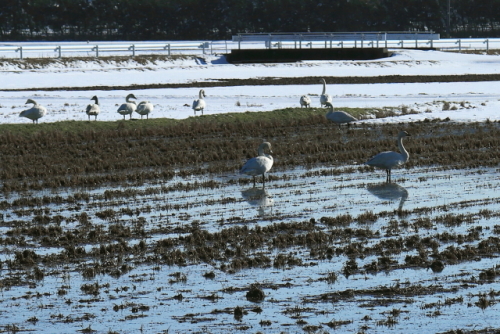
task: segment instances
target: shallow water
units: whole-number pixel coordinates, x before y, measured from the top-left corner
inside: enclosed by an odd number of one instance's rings
[[[480,271],[499,265],[497,255],[478,257],[473,261],[458,262],[448,261],[442,273],[420,268],[390,269],[373,273],[362,270],[347,277],[341,273],[348,258],[344,255],[322,260],[312,257],[310,249],[299,245],[282,249],[265,247],[254,250],[254,254],[263,253],[272,259],[282,253],[302,260],[302,265],[287,265],[281,268],[259,267],[232,272],[220,270],[220,262],[170,266],[144,261],[142,254],[128,254],[115,261],[131,265],[132,269],[118,277],[103,274],[86,280],[77,269],[81,264],[69,262],[62,265],[41,265],[46,275],[42,280],[33,279],[33,268],[27,267],[23,270],[9,270],[5,261],[14,259],[15,251],[30,249],[40,255],[63,252],[62,248],[40,246],[38,239],[27,237],[27,246],[5,246],[1,251],[3,287],[0,297],[0,328],[7,331],[13,328],[38,332],[66,333],[84,330],[102,332],[136,333],[140,330],[149,333],[186,333],[274,332],[299,333],[313,330],[382,333],[389,331],[410,333],[435,332],[457,329],[499,328],[496,279],[478,281]],[[146,236],[133,236],[126,241],[132,246],[145,238],[150,245],[165,238],[177,238],[187,233],[183,227],[195,226],[213,233],[232,226],[267,226],[272,224],[315,220],[318,229],[325,232],[345,228],[321,225],[321,218],[349,214],[355,218],[370,211],[379,217],[374,222],[349,224],[351,228],[362,228],[381,233],[375,238],[352,237],[351,241],[334,240],[330,247],[347,247],[352,242],[362,241],[367,245],[411,235],[423,238],[441,233],[466,234],[472,229],[481,227],[481,240],[495,235],[496,217],[485,217],[481,210],[499,211],[499,175],[497,169],[445,170],[439,167],[393,170],[393,184],[384,183],[385,173],[380,171],[337,174],[338,168],[321,167],[308,169],[278,170],[272,172],[273,180],[254,188],[237,182],[240,175],[232,174],[183,179],[177,178],[162,183],[143,186],[85,190],[90,200],[66,205],[46,205],[51,214],[71,217],[86,211],[93,225],[107,227],[110,223],[133,227],[143,217]],[[418,218],[435,218],[447,214],[473,215],[473,220],[459,224],[434,224],[429,228],[418,229],[411,224]],[[16,210],[7,210],[1,229],[4,234],[22,221],[34,227],[35,213],[19,216]],[[157,190],[154,194],[117,197],[104,201],[99,197],[106,190]],[[245,298],[249,285],[258,282],[267,296],[264,301],[255,304]],[[196,187],[192,190],[165,191],[169,186],[202,184],[207,181],[215,181],[215,188]],[[416,289],[411,294],[375,294],[379,287],[396,287]],[[84,294],[81,285],[99,283],[98,294]],[[355,257],[359,268],[377,259],[375,255]],[[96,214],[110,208],[116,213],[113,219],[101,219]],[[482,293],[492,302],[483,310],[477,304]],[[407,255],[416,252],[388,255],[400,265]],[[453,241],[439,243],[439,249],[464,246]],[[248,312],[239,320],[234,317],[233,310],[238,306]],[[78,221],[61,223],[65,231],[79,226]],[[420,286],[434,288],[432,294],[415,288]],[[100,244],[82,244],[88,252]],[[206,279],[202,275],[208,272],[215,273],[214,279]],[[59,192],[62,197],[72,195],[71,189]],[[336,273],[337,281],[324,280],[332,273]],[[334,325],[334,321],[351,321],[345,324]],[[4,285],[15,278],[17,283],[9,286]],[[6,201],[12,201],[18,194],[12,194]],[[29,195],[35,197],[48,193],[33,193]],[[258,306],[262,312],[251,311]],[[175,273],[186,279],[176,279]]]

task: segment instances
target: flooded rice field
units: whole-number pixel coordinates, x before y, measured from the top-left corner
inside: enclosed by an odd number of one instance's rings
[[[48,130],[24,138],[2,133],[2,145],[18,145],[16,149],[1,148],[2,182],[0,313],[0,332],[103,333],[325,333],[335,332],[366,333],[446,333],[491,332],[500,329],[498,317],[500,230],[500,172],[498,166],[498,123],[467,124],[433,123],[372,125],[340,129],[315,118],[301,125],[258,122],[259,131],[247,125],[237,131],[229,124],[214,132],[208,125],[170,136],[147,130],[122,129],[99,133],[58,136]],[[411,159],[405,167],[393,170],[392,183],[385,183],[385,172],[369,168],[362,163],[381,150],[396,149],[394,136],[402,128],[413,135],[404,142]],[[264,188],[259,182],[253,187],[251,178],[238,175],[238,166],[253,154],[263,135],[273,144],[275,163]],[[161,152],[171,145],[183,152],[185,162],[171,149],[178,162],[173,168],[151,155],[144,159],[149,141]],[[96,137],[109,146],[86,148],[71,142],[91,142]],[[114,172],[106,163],[107,156],[120,156],[129,164],[114,163]],[[41,171],[28,168],[30,159],[41,160]],[[90,159],[86,151],[99,152],[100,161]],[[219,146],[219,153],[203,156],[199,151],[212,150]],[[23,160],[16,168],[5,166],[15,158]],[[42,173],[47,163],[54,174]],[[128,137],[122,152],[122,135]],[[48,135],[56,144],[43,138]]]

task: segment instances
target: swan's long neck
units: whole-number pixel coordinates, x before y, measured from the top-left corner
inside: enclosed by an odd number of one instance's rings
[[[273,160],[272,156],[270,154],[266,154],[263,147],[259,147],[258,150],[258,155],[261,156],[265,157],[271,160]]]
[[[324,95],[326,91],[326,83],[324,79],[323,80],[323,88],[322,95]]]
[[[203,99],[204,96],[203,91],[202,89],[199,93],[199,99]]]
[[[99,98],[95,97],[92,99],[96,102],[94,103],[98,105],[99,103],[98,104],[98,99]]]
[[[258,149],[258,155],[261,156],[267,156],[264,151],[264,148],[260,147]]]
[[[409,154],[408,152],[403,145],[403,137],[398,137],[398,146],[402,156],[403,156],[404,162],[407,162],[409,158]]]

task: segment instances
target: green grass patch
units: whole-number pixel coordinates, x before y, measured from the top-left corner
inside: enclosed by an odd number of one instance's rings
[[[221,125],[225,124],[286,121],[285,122],[298,122],[309,119],[313,117],[324,116],[328,110],[327,108],[286,108],[272,111],[260,112],[251,111],[197,116],[193,116],[181,120],[165,118],[160,118],[124,120],[108,121],[63,121],[51,123],[44,123],[42,118],[38,125],[30,124],[0,124],[0,131],[4,133],[9,132],[15,134],[30,135],[42,132],[66,132],[74,134],[81,132],[93,131],[122,130],[145,129],[159,127],[168,127],[185,126],[209,124],[217,123]],[[341,108],[345,111],[360,119],[365,118],[386,109],[381,109],[375,110],[371,108]],[[387,111],[387,115],[393,115],[395,114]]]

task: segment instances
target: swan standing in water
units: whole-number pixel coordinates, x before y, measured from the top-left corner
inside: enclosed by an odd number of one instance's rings
[[[320,97],[320,102],[321,106],[326,105],[327,102],[332,103],[332,96],[328,94],[326,94],[326,83],[325,79],[320,79],[323,81],[319,81],[323,83],[323,88],[322,93]]]
[[[194,110],[194,114],[196,117],[196,111],[200,111],[201,109],[201,113],[203,116],[203,111],[206,105],[206,103],[204,99],[202,98],[206,97],[205,92],[202,88],[199,92],[199,99],[193,101],[192,108]]]
[[[100,112],[100,108],[97,96],[93,96],[91,99],[92,101],[93,99],[95,103],[91,104],[88,105],[86,109],[86,113],[88,116],[90,122],[90,116],[95,116],[95,122],[97,118],[97,116]]]
[[[258,175],[262,175],[263,179],[263,187],[265,187],[265,173],[269,171],[272,167],[273,163],[273,157],[265,152],[268,149],[269,153],[273,153],[271,150],[271,144],[268,142],[264,142],[258,146],[258,156],[250,159],[246,162],[240,170],[240,174],[244,174],[253,176],[253,187],[255,187],[255,177]]]
[[[359,120],[348,113],[347,113],[343,111],[334,111],[333,105],[329,102],[328,101],[325,105],[331,109],[326,113],[326,118],[331,121],[339,125],[339,129],[342,123],[347,123],[348,126],[350,122],[354,122]]]
[[[29,99],[24,103],[27,104],[33,104],[33,105],[30,109],[24,110],[20,113],[20,117],[25,117],[32,120],[34,124],[38,124],[38,119],[46,115],[47,111],[46,108],[38,104],[35,100],[31,99]]]
[[[141,120],[144,115],[146,115],[148,120],[149,116],[149,115],[153,110],[154,109],[153,104],[148,101],[141,101],[138,105],[136,111],[137,113],[141,115]]]
[[[391,182],[391,170],[392,168],[403,164],[407,162],[409,158],[409,154],[404,147],[402,141],[404,137],[411,136],[405,131],[400,131],[398,135],[397,141],[399,149],[401,153],[391,151],[381,152],[365,163],[368,165],[386,170],[387,175],[386,182]]]
[[[128,94],[126,97],[126,103],[122,104],[118,109],[117,112],[124,116],[124,120],[126,115],[130,115],[130,120],[132,114],[136,109],[136,102],[134,101],[130,101],[131,98],[136,99],[138,99],[133,95],[135,94]]]
[[[301,108],[304,107],[309,108],[311,103],[311,100],[309,96],[305,95],[304,95],[300,97],[300,102]]]

